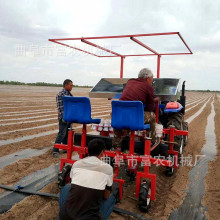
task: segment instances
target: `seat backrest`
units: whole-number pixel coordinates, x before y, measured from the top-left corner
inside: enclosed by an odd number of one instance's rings
[[[77,123],[86,124],[90,122],[91,120],[91,106],[90,101],[88,97],[78,97],[64,96],[63,99],[64,106],[64,110],[63,119],[68,122],[73,123]]]
[[[111,123],[113,128],[122,129],[129,129],[134,131],[139,130],[143,130],[144,122],[144,114],[143,103],[140,101],[119,101],[113,100],[112,103],[112,119]]]

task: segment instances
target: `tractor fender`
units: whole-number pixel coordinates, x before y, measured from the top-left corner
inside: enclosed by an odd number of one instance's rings
[[[168,102],[165,107],[164,112],[165,113],[175,113],[180,112],[183,108],[183,106],[178,102]]]

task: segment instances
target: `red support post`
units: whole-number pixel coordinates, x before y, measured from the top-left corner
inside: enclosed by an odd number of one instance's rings
[[[160,78],[160,60],[161,56],[159,54],[157,57],[157,78]],[[156,123],[158,123],[159,119],[158,120],[159,116],[159,101],[157,101],[156,104]]]
[[[83,152],[86,152],[84,151],[86,147],[86,135],[87,131],[86,128],[86,124],[83,124],[82,134],[81,139],[81,150],[82,150],[80,154],[79,155],[80,159],[81,159],[85,156]]]
[[[59,145],[57,143],[57,147],[58,145],[61,150],[62,149],[66,149],[67,151],[67,159],[62,158],[61,161],[60,167],[60,171],[62,171],[64,164],[65,166],[66,161],[73,161],[71,160],[73,149],[73,144],[74,136],[74,132],[73,130],[69,130],[68,133],[68,141],[67,145],[59,144]]]
[[[150,152],[151,142],[149,140],[145,140],[145,154],[143,155],[148,156],[150,157]],[[144,166],[144,171],[145,173],[149,173],[149,166]]]
[[[160,60],[161,56],[159,54],[157,57],[157,78],[160,78]]]
[[[149,173],[147,174],[143,172],[137,172],[136,181],[136,191],[135,196],[138,197],[139,197],[140,186],[141,182],[141,178],[147,178],[151,180],[151,200],[155,200],[156,190],[156,174],[151,174]]]
[[[69,130],[68,133],[68,137],[67,152],[67,159],[71,160],[72,154],[73,141],[74,135],[74,131],[73,130]]]
[[[118,182],[119,184],[119,195],[120,201],[122,199],[123,193],[123,186],[125,182],[126,181],[122,179],[118,179],[114,178],[113,180],[114,182]]]
[[[120,74],[120,78],[123,78],[123,73],[124,59],[126,57],[121,56],[121,63]]]
[[[172,143],[174,142],[175,130],[176,130],[175,127],[170,127],[170,140],[171,144],[170,142],[169,147],[168,153],[174,155],[174,169],[177,169],[178,167],[178,151],[174,151],[173,148],[174,144]]]
[[[134,151],[135,139],[135,132],[133,131],[131,131],[130,138],[129,154],[130,154],[134,155]]]
[[[173,145],[174,140],[175,128],[176,127],[170,127],[170,141],[171,143],[169,145],[169,150],[172,151],[173,151],[173,147],[174,143]]]
[[[82,134],[81,147],[86,147],[86,135],[87,131],[86,124],[83,124]]]
[[[150,162],[150,158],[149,159],[149,165],[145,166],[144,168],[144,172],[137,172],[136,179],[136,194],[135,192],[136,197],[139,197],[140,186],[141,182],[141,178],[147,178],[151,180],[151,200],[155,200],[156,188],[156,175],[154,174],[150,174],[149,171],[149,167],[151,163]],[[149,156],[150,157],[150,151],[151,142],[149,140],[145,140],[145,156]]]

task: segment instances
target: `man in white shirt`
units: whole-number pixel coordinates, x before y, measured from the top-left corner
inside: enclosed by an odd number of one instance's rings
[[[105,143],[99,139],[95,139],[89,142],[88,149],[89,156],[74,163],[72,167],[70,175],[71,179],[71,184],[66,185],[61,191],[60,196],[60,215],[59,213],[60,220],[85,220],[108,219],[114,207],[116,199],[114,195],[110,194],[113,182],[113,168],[108,164],[102,161],[101,158],[104,157]]]

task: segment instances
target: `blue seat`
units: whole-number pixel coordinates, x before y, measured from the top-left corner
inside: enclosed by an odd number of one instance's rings
[[[140,101],[119,101],[113,100],[112,103],[112,119],[111,124],[113,128],[116,128],[121,130],[124,129],[129,129],[133,131],[141,130],[145,130],[150,128],[150,124],[144,124],[144,114],[143,103]]]
[[[90,101],[88,97],[78,97],[64,96],[63,99],[64,106],[64,110],[63,119],[68,122],[73,123],[87,124],[96,123],[100,123],[101,119],[92,119],[91,116],[91,105]]]

